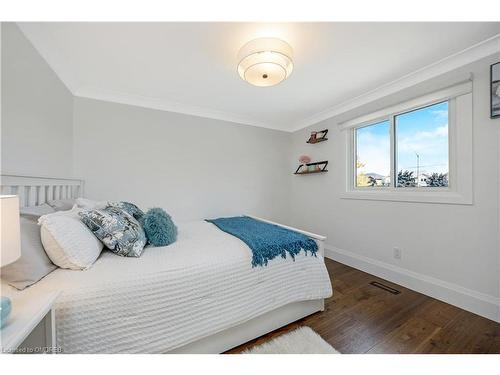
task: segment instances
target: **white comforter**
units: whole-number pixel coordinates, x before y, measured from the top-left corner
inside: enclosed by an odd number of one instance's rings
[[[178,241],[169,247],[147,248],[141,258],[123,258],[105,250],[92,268],[86,271],[78,271],[58,269],[30,288],[29,292],[62,289],[63,293],[56,303],[56,323],[57,345],[61,347],[64,353],[159,353],[171,350],[243,322],[292,302],[330,297],[332,290],[328,274],[322,257],[305,256],[302,252],[295,260],[278,258],[270,262],[267,267],[251,268],[251,250],[240,240],[221,231],[212,224],[203,221],[180,225]]]

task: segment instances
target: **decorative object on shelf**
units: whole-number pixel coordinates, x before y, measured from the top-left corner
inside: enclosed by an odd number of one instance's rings
[[[311,136],[310,137],[306,143],[313,144],[321,142],[328,140],[327,136],[326,138],[328,131],[328,129],[326,129],[319,131],[315,131],[311,132]]]
[[[490,68],[490,115],[491,119],[500,117],[500,62],[491,65]]]
[[[301,164],[296,170],[293,174],[304,174],[323,173],[328,172],[327,168],[328,162],[329,161],[320,161],[318,162]]]
[[[306,155],[301,155],[299,158],[299,163],[302,164],[298,167],[303,171],[301,172],[307,172],[308,170],[308,165],[306,165],[312,161],[312,160],[310,156]]]
[[[238,73],[242,79],[253,85],[263,87],[272,86],[277,84],[289,77],[293,69],[292,57],[293,53],[291,46],[283,40],[274,38],[259,38],[248,42],[241,48],[238,54]]]
[[[311,157],[307,155],[301,155],[299,158],[299,162],[302,164],[306,164],[311,162]]]
[[[20,228],[19,197],[14,195],[0,195],[0,242],[1,246],[0,263],[0,268],[14,262],[21,256]],[[11,309],[11,302],[9,298],[5,297],[1,297],[0,318],[0,329],[8,319]]]

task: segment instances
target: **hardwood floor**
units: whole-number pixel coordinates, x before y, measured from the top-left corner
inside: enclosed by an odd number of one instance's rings
[[[333,282],[334,296],[325,301],[325,311],[319,312],[229,351],[226,353],[238,353],[247,348],[260,344],[300,326],[308,326],[312,328],[341,353],[500,353],[500,324],[363,272],[339,263],[326,259],[327,268]],[[396,295],[368,284],[373,281],[379,281],[402,292]]]

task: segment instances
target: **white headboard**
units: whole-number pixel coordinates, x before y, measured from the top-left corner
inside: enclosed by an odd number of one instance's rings
[[[20,207],[26,207],[39,205],[51,200],[79,198],[83,196],[83,180],[77,179],[42,177],[2,174],[0,177],[0,193],[4,194],[19,195]]]

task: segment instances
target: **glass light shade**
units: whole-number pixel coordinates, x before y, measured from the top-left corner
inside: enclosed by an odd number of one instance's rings
[[[7,265],[17,260],[21,254],[20,231],[19,202],[18,196],[8,195],[0,195],[0,246],[1,244],[0,253],[0,267]]]
[[[292,48],[285,42],[279,39],[271,38],[260,38],[251,41],[244,45],[240,50],[238,54],[239,63],[238,68],[238,72],[241,78],[253,85],[263,87],[276,85],[287,78],[291,73],[293,69],[292,54]]]

